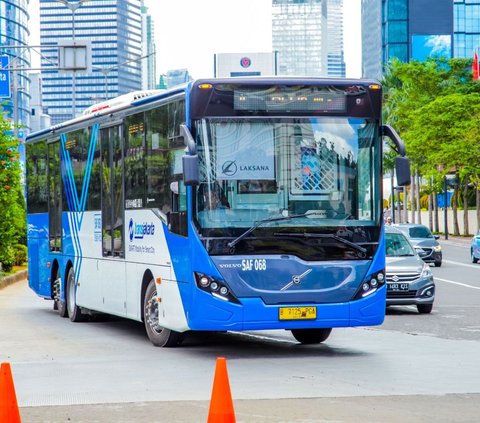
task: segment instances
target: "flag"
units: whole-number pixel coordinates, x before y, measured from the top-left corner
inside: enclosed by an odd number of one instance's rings
[[[473,76],[473,80],[478,80],[479,78],[479,64],[477,52],[474,52],[473,64],[472,65]]]

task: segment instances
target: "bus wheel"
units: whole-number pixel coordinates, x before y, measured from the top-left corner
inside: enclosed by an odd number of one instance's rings
[[[184,335],[183,333],[176,332],[172,330],[164,328],[159,325],[158,310],[158,305],[155,281],[151,280],[147,288],[144,300],[144,321],[147,334],[149,339],[155,346],[162,347],[174,347],[178,345],[183,341]]]
[[[74,271],[73,268],[70,268],[68,273],[66,287],[66,301],[68,316],[72,322],[80,322],[86,320],[86,316],[81,313],[81,308],[76,305],[76,291]]]
[[[329,336],[333,328],[319,328],[317,329],[295,329],[291,330],[292,334],[296,340],[303,344],[315,344],[320,343],[326,340]]]
[[[61,300],[61,283],[62,283],[60,275],[60,271],[58,268],[55,275],[55,279],[53,283],[53,296],[54,304],[53,309],[57,311],[61,317],[67,317],[68,315],[66,304],[66,302]]]

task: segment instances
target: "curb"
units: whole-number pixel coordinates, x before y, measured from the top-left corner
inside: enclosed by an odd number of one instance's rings
[[[6,287],[7,286],[20,281],[26,279],[28,275],[28,271],[26,270],[22,270],[12,275],[7,276],[0,279],[0,289],[2,289]]]

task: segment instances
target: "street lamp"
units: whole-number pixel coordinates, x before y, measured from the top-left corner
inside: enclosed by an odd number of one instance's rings
[[[86,2],[91,0],[79,0],[75,1],[61,0],[55,0],[65,6],[71,11],[72,15],[72,42],[75,47],[75,14],[78,9]],[[74,119],[76,116],[76,71],[74,68],[72,71],[72,115]],[[77,57],[74,55],[74,59]]]

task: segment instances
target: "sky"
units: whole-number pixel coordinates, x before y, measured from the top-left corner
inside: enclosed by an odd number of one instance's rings
[[[272,52],[271,19],[271,0],[144,0],[154,21],[157,56],[157,74],[164,73],[172,69],[187,68],[194,78],[213,77],[213,57],[215,53],[236,52]],[[344,0],[344,46],[347,77],[361,78],[361,43],[360,16],[361,0]],[[31,19],[29,26],[31,33],[30,45],[39,45],[38,19]],[[29,12],[32,17],[39,16],[38,0],[30,0]],[[38,60],[32,56],[32,63]]]

